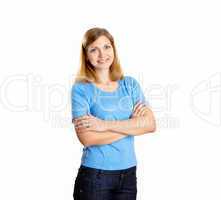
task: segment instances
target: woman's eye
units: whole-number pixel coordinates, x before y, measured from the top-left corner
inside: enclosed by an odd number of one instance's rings
[[[95,52],[95,50],[97,49],[92,49],[88,51],[91,53]]]
[[[108,45],[103,46],[106,48],[104,49],[108,49],[112,46]]]

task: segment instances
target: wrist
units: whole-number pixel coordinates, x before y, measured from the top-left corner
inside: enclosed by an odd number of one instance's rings
[[[113,121],[104,121],[106,131],[113,131]]]

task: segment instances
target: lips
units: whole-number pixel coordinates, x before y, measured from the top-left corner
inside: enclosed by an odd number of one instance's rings
[[[108,58],[106,59],[101,59],[97,61],[97,62],[102,64],[108,61],[110,59]]]

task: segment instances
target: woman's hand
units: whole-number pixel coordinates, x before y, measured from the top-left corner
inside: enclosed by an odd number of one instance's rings
[[[147,113],[148,109],[146,105],[144,103],[138,102],[135,106],[133,110],[133,112],[131,116],[131,118],[136,117],[143,116]]]
[[[87,131],[98,131],[100,132],[108,130],[106,128],[106,126],[105,121],[98,118],[90,114],[88,115],[86,115],[82,117],[80,117],[76,119],[74,119],[75,130],[79,133],[81,133]]]

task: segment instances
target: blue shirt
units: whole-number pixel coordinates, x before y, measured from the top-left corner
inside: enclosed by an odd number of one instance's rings
[[[72,119],[85,115],[89,113],[101,119],[106,120],[128,120],[133,112],[134,105],[139,101],[140,101],[148,105],[140,85],[136,79],[130,76],[124,76],[123,80],[118,80],[118,87],[115,91],[111,92],[105,91],[99,88],[92,83],[75,83],[72,87],[71,93],[72,107]],[[111,170],[116,170],[129,168],[137,165],[137,162],[134,147],[134,136],[128,136],[121,139],[110,144],[100,145],[95,145],[83,148],[83,154],[81,160],[81,165],[89,167],[98,169]]]

